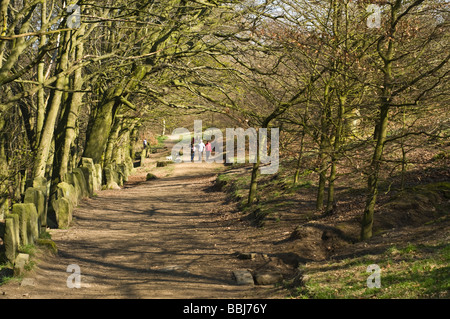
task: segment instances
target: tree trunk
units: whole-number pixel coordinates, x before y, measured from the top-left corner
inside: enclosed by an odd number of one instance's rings
[[[377,140],[369,170],[368,181],[368,194],[362,220],[360,238],[362,240],[370,239],[372,237],[373,223],[373,218],[378,190],[378,181],[385,140],[386,140],[388,120],[388,116],[391,100],[390,101],[393,86],[392,63],[393,63],[395,50],[394,46],[395,32],[395,22],[401,5],[401,1],[397,1],[392,7],[391,18],[391,26],[387,38],[388,44],[386,54],[382,53],[380,48],[382,39],[379,40],[378,47],[378,52],[384,62],[383,67],[384,76],[383,81],[382,91],[380,95],[380,112],[379,119],[376,126],[374,137]]]
[[[3,134],[3,129],[5,122],[4,117],[0,117],[0,219],[3,219],[5,214],[9,211],[9,203],[8,180],[8,163],[6,155],[5,144],[6,139],[3,137],[7,136]]]
[[[297,161],[296,170],[294,174],[294,184],[297,184],[299,180],[301,165],[302,160],[303,156],[304,141],[305,133],[305,129],[303,129],[301,137],[300,145],[300,149]]]
[[[106,166],[113,163],[114,161],[113,155],[114,151],[117,147],[117,141],[122,124],[123,120],[120,116],[116,116],[116,118],[113,126],[109,136],[105,152],[103,164],[103,167],[107,167]]]
[[[61,51],[58,71],[59,73],[55,84],[56,88],[52,93],[49,103],[50,103],[48,111],[46,115],[45,122],[42,132],[34,164],[33,173],[33,177],[45,177],[46,169],[46,165],[48,158],[52,140],[53,138],[56,122],[60,108],[63,92],[63,90],[67,80],[66,75],[61,74],[67,67],[68,59],[67,39],[68,35],[66,31],[65,39],[61,45]]]
[[[361,226],[361,240],[365,240],[372,237],[373,222],[373,218],[377,195],[378,193],[378,182],[379,172],[387,130],[389,105],[384,105],[380,113],[378,134],[377,142],[371,164],[369,169],[370,169],[368,180],[368,193]]]
[[[65,123],[64,128],[64,136],[61,147],[57,147],[60,150],[58,159],[59,163],[59,167],[57,169],[57,173],[61,181],[64,179],[64,175],[69,171],[70,157],[71,146],[75,139],[76,135],[76,125],[78,118],[80,108],[84,94],[81,91],[83,85],[82,70],[83,69],[79,68],[74,72],[72,88],[74,92],[69,97],[67,111],[65,115],[66,120],[62,122]],[[76,35],[75,61],[78,61],[82,59],[84,53],[83,46],[83,42],[79,40],[84,35],[84,24]]]
[[[107,142],[114,122],[115,115],[119,102],[107,93],[107,96],[98,108],[97,113],[94,118],[88,129],[86,146],[83,157],[93,158],[94,163],[101,163],[103,160],[103,154],[106,148]]]
[[[14,40],[11,51],[6,58],[3,54],[4,47],[7,41],[0,41],[0,48],[2,52],[0,56],[3,59],[0,63],[0,87],[7,82],[11,81],[10,75],[13,68],[17,66],[18,61],[23,52],[27,47],[29,45],[25,37],[20,37]],[[25,16],[22,16],[23,21],[19,31],[19,34],[28,32],[33,14],[33,12],[37,4],[35,4],[27,11]],[[7,16],[6,12],[9,1],[2,1],[0,5],[0,9],[5,16]],[[6,20],[4,20],[4,23],[7,23]]]
[[[142,65],[135,69],[126,85],[118,85],[107,90],[104,94],[104,96],[88,128],[86,145],[84,153],[84,157],[88,157],[93,159],[95,163],[100,163],[103,161],[103,157],[117,110],[121,103],[119,98],[124,94],[130,92],[137,87],[139,83],[146,75],[149,70],[150,66]]]
[[[258,172],[260,165],[260,155],[258,150],[257,158],[256,162],[253,164],[250,183],[248,199],[247,203],[249,206],[252,205],[256,198],[257,188],[257,184]]]
[[[258,170],[260,169],[261,159],[262,145],[261,140],[259,137],[260,132],[261,131],[257,130],[257,136],[258,134],[257,142],[258,140],[257,150],[257,154],[256,161],[253,165],[252,169],[251,178],[247,203],[249,206],[253,204],[256,198],[257,190],[257,181],[259,174]],[[271,120],[270,116],[263,122],[262,127],[263,128],[267,129]],[[267,135],[266,137],[263,138],[267,138]]]
[[[330,102],[331,96],[330,83],[326,83],[324,90],[324,108],[322,112],[321,121],[321,132],[319,148],[319,181],[316,202],[316,210],[323,210],[323,203],[325,195],[326,173],[328,165],[327,156],[330,149],[329,134],[329,125],[331,117]]]
[[[135,146],[134,148],[137,139],[138,131],[138,124],[137,122],[135,126],[134,126],[132,131],[130,135],[130,143],[129,147],[130,157],[134,163],[135,157],[136,159],[135,150]]]
[[[319,180],[317,193],[316,204],[316,209],[318,210],[322,210],[323,208],[323,203],[325,195],[326,174],[327,166],[326,156],[325,151],[321,145],[320,149],[319,158]]]
[[[44,123],[46,105],[45,100],[45,92],[43,87],[40,87],[37,93],[37,103],[36,126],[36,135],[35,144],[33,148],[39,143]],[[41,86],[44,84],[45,78],[45,60],[44,58],[40,60],[37,66],[37,80]],[[41,5],[41,26],[46,25],[47,21],[46,5],[46,1],[44,0]],[[40,39],[40,45],[39,49],[42,50],[46,43],[46,35],[42,35]]]
[[[341,145],[341,141],[343,128],[343,117],[345,113],[345,109],[346,97],[341,95],[338,100],[339,100],[338,112],[337,116],[337,120],[335,128],[335,137],[332,154],[331,155],[331,165],[329,179],[328,195],[326,209],[326,213],[331,213],[335,199],[335,185],[337,166],[337,162],[339,158],[339,154]]]
[[[297,162],[296,170],[294,174],[294,184],[297,184],[299,180],[301,165],[302,160],[303,156],[304,142],[304,138],[306,134],[306,126],[308,122],[307,118],[309,110],[309,106],[308,101],[306,104],[305,111],[303,119],[303,129],[301,135],[300,145],[300,149]]]

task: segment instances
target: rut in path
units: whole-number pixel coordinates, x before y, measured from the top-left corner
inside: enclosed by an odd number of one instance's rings
[[[51,230],[52,237],[58,248],[58,256],[40,255],[34,270],[29,274],[31,285],[20,285],[16,282],[0,287],[0,297],[13,298],[261,298],[268,292],[267,288],[236,285],[231,272],[241,266],[233,255],[237,251],[246,249],[239,235],[240,230],[232,226],[228,227],[219,222],[217,211],[221,209],[225,195],[219,192],[207,192],[220,164],[206,164],[184,163],[173,165],[170,176],[141,183],[135,186],[118,190],[100,191],[97,197],[86,200],[74,211],[73,225],[67,230]],[[68,265],[78,265],[81,273],[81,288],[67,288],[67,280],[70,275],[67,271]]]

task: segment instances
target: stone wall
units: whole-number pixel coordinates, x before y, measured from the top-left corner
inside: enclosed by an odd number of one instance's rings
[[[33,182],[32,187],[27,188],[25,192],[23,203],[18,203],[13,205],[11,211],[7,211],[4,216],[4,219],[0,228],[0,236],[3,240],[4,246],[4,252],[6,259],[14,263],[19,251],[19,247],[30,244],[34,244],[40,233],[46,229],[47,225],[47,210],[48,184],[46,178],[36,178]]]
[[[104,169],[103,184],[103,189],[117,189],[125,183],[134,169],[134,165],[132,159],[126,161],[122,164],[111,164],[107,165]]]
[[[56,192],[50,200],[49,217],[48,219],[50,226],[58,228],[68,228],[72,220],[72,213],[75,207],[85,198],[94,196],[95,192],[101,190],[102,184],[102,172],[100,164],[95,164],[91,158],[82,158],[80,167],[73,169],[72,173],[67,173],[64,178],[66,180],[56,185]]]
[[[72,214],[74,209],[83,199],[91,197],[102,188],[120,188],[124,183],[133,169],[132,161],[117,165],[109,165],[102,171],[101,165],[95,164],[91,158],[82,158],[80,166],[64,176],[64,181],[57,184],[54,192],[50,195],[50,183],[44,178],[35,178],[32,186],[26,189],[23,203],[14,204],[11,211],[7,210],[0,222],[0,237],[3,242],[4,253],[7,259],[15,264],[23,264],[24,256],[18,253],[20,246],[35,243],[41,233],[46,231],[47,227],[60,228],[68,228],[72,220]]]

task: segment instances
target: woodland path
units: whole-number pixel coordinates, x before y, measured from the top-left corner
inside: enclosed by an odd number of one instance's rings
[[[58,255],[39,254],[35,256],[36,264],[23,283],[11,282],[0,287],[0,298],[42,298],[47,299],[110,298],[128,299],[145,298],[270,298],[270,288],[262,286],[247,286],[237,285],[232,275],[232,271],[246,266],[233,254],[237,251],[246,251],[246,243],[242,241],[242,231],[239,226],[226,224],[221,218],[222,210],[226,208],[224,193],[209,190],[222,164],[183,163],[150,170],[161,178],[145,182],[146,173],[157,158],[150,158],[121,190],[101,190],[97,196],[86,200],[76,208],[72,225],[69,229],[54,229],[49,231],[58,249]],[[67,272],[67,267],[73,264],[80,266],[81,288],[67,288],[67,278],[72,274]]]

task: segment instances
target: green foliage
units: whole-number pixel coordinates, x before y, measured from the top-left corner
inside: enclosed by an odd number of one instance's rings
[[[347,298],[375,298],[379,299],[390,298],[410,299],[421,298],[449,298],[450,284],[450,244],[414,245],[410,243],[403,248],[391,247],[379,255],[367,255],[355,258],[349,258],[338,262],[312,263],[301,268],[306,279],[303,285],[295,289],[294,295],[298,298],[330,298],[334,299]],[[376,264],[381,267],[381,288],[368,288],[366,282],[369,275],[366,271],[367,265]]]
[[[169,137],[165,135],[164,136],[160,135],[161,136],[157,136],[158,145],[161,146],[165,145],[164,144],[164,141]]]
[[[37,245],[46,249],[51,253],[53,254],[57,254],[58,250],[55,242],[49,238],[39,238],[36,242]]]
[[[241,173],[232,173],[235,172],[231,169],[224,173],[218,174],[216,181],[216,186],[217,186],[228,194],[230,199],[239,203],[239,208],[245,210],[247,205],[247,201],[248,189],[251,177],[248,174],[240,172]]]
[[[4,284],[5,284],[12,282],[16,282],[14,281],[20,282],[21,279],[13,276],[14,275],[7,275],[3,276],[0,276],[0,286]],[[0,269],[0,273],[2,271],[1,267]],[[12,273],[12,270],[8,272],[11,273]],[[4,269],[6,269],[5,267]]]
[[[26,244],[28,245],[23,245],[19,247],[18,251],[21,253],[27,254],[31,256],[30,257],[34,256],[36,252],[36,248],[35,245],[31,244]]]

